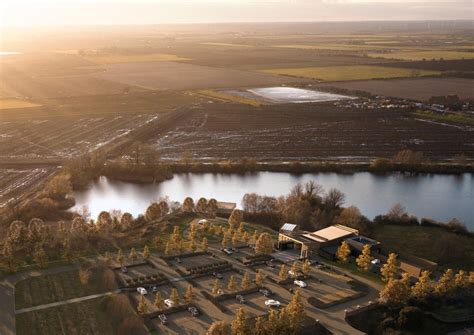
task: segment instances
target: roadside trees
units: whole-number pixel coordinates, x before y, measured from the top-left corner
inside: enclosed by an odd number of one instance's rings
[[[148,260],[149,260],[150,256],[150,252],[148,247],[149,246],[145,245],[143,251],[142,250],[142,255],[143,259]]]
[[[255,281],[256,285],[260,287],[263,286],[263,283],[265,279],[265,276],[261,270],[262,269],[258,269],[256,273],[256,276]]]
[[[311,264],[309,260],[310,259],[306,259],[303,263],[301,269],[301,270],[304,275],[308,275],[310,273],[311,269]]]
[[[189,284],[185,293],[184,298],[186,303],[189,304],[191,303],[194,297],[193,286],[190,284]]]
[[[241,288],[245,290],[251,287],[251,281],[248,273],[246,272],[245,272],[242,278],[241,284]]]
[[[279,275],[280,280],[286,280],[287,278],[287,272],[286,268],[284,264],[282,264],[280,268]]]
[[[459,271],[454,277],[454,283],[455,287],[463,289],[463,288],[467,288],[469,285],[469,277],[467,273],[463,270],[459,270]]]
[[[34,258],[35,263],[41,268],[45,268],[47,264],[48,259],[43,247],[42,246],[41,244],[38,244],[35,249]]]
[[[155,220],[156,220],[161,217],[162,214],[160,205],[158,203],[154,202],[146,209],[145,216],[145,220],[148,222]]]
[[[135,263],[138,257],[136,252],[135,248],[131,248],[130,253],[128,258],[130,259],[132,263]]]
[[[397,259],[397,255],[394,253],[390,253],[386,263],[382,266],[381,270],[380,270],[382,278],[383,281],[386,282],[390,279],[395,279],[398,273]]]
[[[444,295],[450,291],[451,291],[454,286],[453,274],[453,270],[451,269],[447,269],[441,277],[436,284],[433,291],[439,295]]]
[[[216,321],[211,324],[211,325],[208,330],[207,329],[206,335],[231,335],[231,328],[228,324],[223,321]]]
[[[201,247],[202,251],[206,252],[208,251],[208,247],[209,247],[208,241],[206,237],[203,237],[201,244]]]
[[[217,295],[220,289],[221,288],[219,279],[215,279],[212,290],[212,293],[215,295]]]
[[[180,304],[180,298],[178,292],[176,288],[173,288],[171,291],[170,298],[174,303],[176,306]]]
[[[195,207],[193,199],[189,197],[187,197],[186,199],[185,197],[182,208],[183,212],[187,212],[188,213],[193,212]]]
[[[256,319],[255,326],[253,330],[253,334],[256,335],[264,335],[268,334],[266,332],[264,319],[260,316],[259,315]]]
[[[256,253],[261,254],[265,254],[270,255],[273,251],[273,240],[270,235],[269,233],[263,232],[265,233],[261,233],[257,240],[255,245],[255,249]]]
[[[140,315],[141,315],[145,314],[148,310],[148,306],[145,298],[144,295],[140,295],[139,303],[137,307],[137,310]]]
[[[297,263],[295,260],[292,265],[290,270],[291,272],[291,276],[295,278],[297,277],[298,271]]]
[[[339,261],[343,263],[347,263],[349,259],[351,252],[350,248],[347,242],[346,241],[342,241],[342,242],[338,249],[337,248],[336,256]]]
[[[370,254],[370,246],[366,244],[363,248],[362,253],[357,257],[356,262],[359,268],[364,271],[368,271],[370,268],[371,262],[373,258]]]
[[[304,305],[301,296],[300,289],[297,289],[294,294],[291,301],[285,309],[286,309],[288,316],[289,325],[291,332],[297,334],[301,332],[301,323],[305,316]]]
[[[398,306],[404,305],[409,298],[411,292],[409,282],[409,273],[403,273],[401,279],[389,279],[384,289],[380,293],[380,301],[387,304],[391,305]]]
[[[164,302],[162,297],[160,293],[161,292],[156,292],[155,296],[154,305],[158,310],[162,310],[164,307]]]
[[[229,279],[228,286],[227,284],[227,289],[232,293],[234,293],[235,292],[237,287],[236,284],[235,278],[234,275],[231,275]]]
[[[119,263],[122,268],[124,264],[124,256],[122,250],[123,249],[119,249],[117,253],[116,260]]]

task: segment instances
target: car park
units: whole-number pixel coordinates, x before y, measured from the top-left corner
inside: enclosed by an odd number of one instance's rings
[[[193,317],[195,317],[199,316],[199,312],[197,308],[195,306],[191,306],[187,308],[189,309],[188,310]]]
[[[266,297],[268,297],[273,293],[270,290],[266,289],[259,289],[259,292]]]
[[[233,253],[232,248],[225,248],[221,250],[223,251],[223,252],[228,255],[232,255]]]
[[[142,295],[146,295],[148,293],[146,289],[142,287],[138,287],[137,290],[138,293]]]
[[[265,301],[265,306],[270,307],[280,307],[281,305],[281,303],[279,301],[271,299]]]
[[[302,288],[307,287],[307,285],[304,281],[300,280],[296,280],[295,279],[294,284]]]
[[[217,279],[221,279],[223,278],[222,274],[221,274],[217,272],[213,272],[212,275],[213,276],[217,278]]]
[[[160,314],[159,313],[158,318],[163,325],[166,325],[168,322],[166,315],[162,314]]]
[[[244,297],[241,295],[236,295],[236,298],[240,304],[244,304],[246,302]]]
[[[164,302],[167,307],[171,308],[175,306],[175,304],[173,300],[169,299],[165,299]]]

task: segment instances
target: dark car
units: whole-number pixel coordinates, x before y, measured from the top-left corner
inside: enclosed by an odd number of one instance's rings
[[[124,266],[122,267],[121,268],[122,273],[127,273],[128,271],[127,267]]]
[[[181,259],[178,257],[176,257],[175,260],[177,263],[181,263]]]
[[[236,297],[237,301],[241,304],[244,304],[246,302],[243,296],[241,295],[236,295]]]
[[[266,289],[259,289],[259,292],[266,297],[268,297],[273,294],[272,293],[270,290]]]
[[[197,308],[193,306],[190,306],[189,308],[188,306],[188,310],[193,317],[195,317],[199,316],[199,312]]]
[[[223,278],[222,274],[221,274],[217,272],[213,272],[212,275],[218,279],[222,279]]]
[[[159,313],[158,318],[163,325],[167,324],[168,323],[166,315],[162,314],[160,314]]]

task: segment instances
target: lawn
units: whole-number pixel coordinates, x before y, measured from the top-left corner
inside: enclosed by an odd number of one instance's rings
[[[474,59],[474,52],[449,51],[441,50],[438,51],[432,50],[430,51],[403,51],[391,53],[372,53],[368,54],[369,57],[380,58],[406,60],[418,61],[423,60],[441,59],[448,60]]]
[[[102,290],[92,281],[86,285],[82,285],[79,280],[79,270],[63,272],[55,274],[45,275],[28,278],[17,283],[15,287],[15,303],[16,309],[20,309],[33,306],[45,304],[98,293]]]
[[[414,117],[419,117],[424,119],[428,119],[437,121],[458,123],[469,125],[474,125],[474,118],[466,114],[458,113],[441,114],[428,111],[418,111],[413,113]]]
[[[427,76],[431,76],[441,74],[437,71],[418,70],[398,68],[394,68],[378,66],[358,65],[352,66],[337,66],[319,67],[297,68],[289,68],[262,70],[265,72],[274,74],[299,77],[323,80],[324,81],[340,81],[363,80],[375,79],[396,78],[408,77]]]
[[[0,110],[5,109],[27,108],[32,107],[37,107],[41,106],[41,105],[25,101],[13,99],[0,99]]]
[[[84,58],[95,63],[104,64],[132,63],[141,62],[151,62],[174,61],[181,61],[190,60],[187,58],[183,58],[176,55],[170,54],[154,53],[156,54],[149,54],[123,55],[119,54],[87,56]]]
[[[458,235],[437,227],[417,226],[385,225],[374,225],[373,230],[370,237],[380,241],[385,248],[398,253],[410,254],[439,263],[440,245],[444,244],[446,238],[452,238],[455,243],[464,246],[464,256],[459,258],[454,262],[450,262],[446,264],[440,264],[444,267],[462,268],[468,270],[474,270],[474,238],[463,235]]]
[[[72,334],[83,335],[93,334],[100,335],[114,334],[114,331],[104,310],[104,304],[107,298],[99,298],[82,302],[74,303],[56,307],[20,314],[16,316],[16,333],[19,335],[28,335],[30,334],[41,335]]]

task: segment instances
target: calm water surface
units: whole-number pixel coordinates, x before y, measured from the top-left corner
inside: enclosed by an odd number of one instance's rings
[[[221,201],[230,201],[240,204],[244,193],[255,192],[262,195],[277,196],[287,194],[295,184],[314,180],[326,189],[338,188],[346,194],[346,206],[353,205],[359,207],[363,214],[370,218],[382,213],[386,213],[393,204],[398,202],[405,206],[408,212],[419,217],[429,217],[439,220],[446,221],[456,217],[467,225],[470,230],[474,230],[474,174],[450,175],[428,175],[408,176],[396,174],[381,176],[368,173],[356,173],[351,175],[332,173],[325,173],[294,175],[286,173],[260,172],[253,174],[242,175],[224,174],[176,174],[173,179],[157,184],[148,184],[144,185],[114,181],[102,177],[91,185],[88,190],[76,193],[76,208],[87,205],[94,218],[103,210],[118,209],[129,212],[136,216],[144,211],[151,202],[166,196],[171,200],[181,201],[188,196],[196,199],[202,196],[208,198],[213,197]]]

